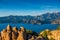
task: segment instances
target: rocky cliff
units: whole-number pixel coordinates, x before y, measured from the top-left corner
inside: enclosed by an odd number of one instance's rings
[[[10,28],[12,27],[9,25],[8,24],[7,28],[2,30],[0,34],[0,40],[39,40],[43,37],[32,35],[27,33],[25,28],[24,27],[20,27],[20,30],[17,29],[17,27]]]
[[[60,40],[60,29],[58,30],[52,30],[52,31],[48,29],[45,30],[41,32],[39,33],[41,34],[37,35],[38,34],[30,30],[26,30],[24,27],[20,27],[20,30],[17,29],[17,27],[10,28],[12,27],[9,25],[5,28],[7,29],[3,29],[0,33],[0,40],[58,40],[59,39]],[[57,36],[57,34],[58,34],[58,35]]]

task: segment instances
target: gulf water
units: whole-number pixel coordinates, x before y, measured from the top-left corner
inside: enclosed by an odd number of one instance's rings
[[[38,33],[46,29],[53,30],[54,30],[60,25],[56,24],[43,24],[39,25],[35,24],[30,24],[18,23],[17,23],[4,23],[0,24],[0,31],[1,31],[6,28],[8,24],[10,24],[12,28],[15,27],[17,27],[19,30],[21,26],[25,28],[26,30],[30,30],[34,31]]]

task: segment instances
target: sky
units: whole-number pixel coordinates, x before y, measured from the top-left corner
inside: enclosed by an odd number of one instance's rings
[[[34,15],[32,16],[36,15],[40,15],[48,12],[60,12],[60,0],[0,0],[0,16],[4,16],[15,15]]]

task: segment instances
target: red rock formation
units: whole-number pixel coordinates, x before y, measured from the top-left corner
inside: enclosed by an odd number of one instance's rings
[[[18,35],[18,31],[17,27],[14,27],[13,29],[12,36],[12,40],[17,40]]]
[[[12,29],[10,25],[8,25],[7,28],[6,39],[7,40],[12,40]]]
[[[2,32],[1,30],[1,34],[2,40],[6,40],[6,34],[7,32],[5,28]]]
[[[7,28],[2,31],[1,30],[0,36],[0,40],[35,40],[37,37],[35,39],[35,37],[31,35],[32,36],[27,36],[28,35],[24,27],[20,27],[20,29],[19,31],[16,27],[12,28],[10,27],[12,26],[8,25]],[[32,38],[30,39],[29,37],[30,37]]]
[[[19,32],[18,30],[18,35],[19,33],[17,40],[26,40],[26,32],[25,28],[21,27],[19,28],[21,28]]]
[[[12,29],[10,25],[8,25],[6,29],[7,29],[7,32],[12,31]]]

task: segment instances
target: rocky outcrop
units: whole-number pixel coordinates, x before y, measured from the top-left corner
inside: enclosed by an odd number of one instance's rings
[[[2,40],[1,33],[0,34],[0,40]]]
[[[26,30],[22,27],[20,27],[20,31],[19,29],[18,33],[19,34],[17,40],[26,40]]]
[[[9,25],[8,24],[7,28],[2,31],[1,30],[0,36],[0,40],[26,40],[27,38],[26,34],[27,36],[26,31],[24,27],[20,27],[20,30],[17,29],[17,27],[10,28],[12,27]]]
[[[35,40],[35,37],[33,36],[32,35],[31,39],[28,40]]]
[[[14,27],[13,29],[12,36],[12,40],[17,40],[18,35],[18,31],[17,27]]]
[[[1,33],[2,40],[6,40],[6,36],[7,30],[5,28]]]
[[[8,25],[7,28],[6,36],[6,40],[12,40],[12,29],[10,25]]]
[[[20,27],[20,30],[17,29],[17,27],[10,28],[12,27],[9,25],[8,24],[7,28],[2,30],[0,34],[0,40],[39,40],[40,37],[38,36],[32,35],[27,33],[25,28],[24,27]],[[30,36],[29,37],[29,35],[30,35]],[[42,38],[42,37],[41,36],[41,38]]]
[[[9,24],[6,29],[3,29],[0,33],[0,40],[60,40],[60,30],[52,30],[52,31],[47,29],[39,33],[41,34],[37,35],[34,35],[35,31],[33,34],[32,32],[34,31],[29,30],[31,31],[25,31],[27,30],[23,27],[20,27],[20,30],[16,29],[18,28],[16,27],[11,28],[11,26]],[[30,33],[29,34],[29,32],[30,32]]]
[[[48,36],[49,40],[53,39],[54,40],[60,40],[60,30],[53,30],[53,32],[52,30]]]

